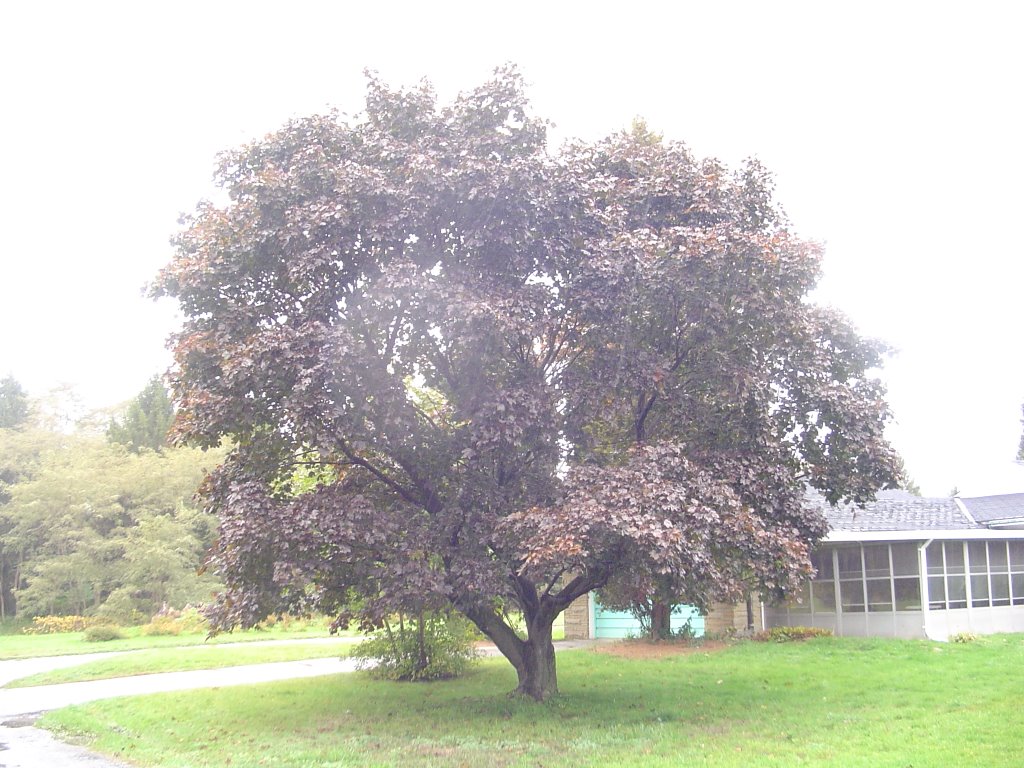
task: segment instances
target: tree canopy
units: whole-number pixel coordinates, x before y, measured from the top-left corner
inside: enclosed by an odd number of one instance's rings
[[[374,626],[392,611],[452,606],[470,618],[516,666],[521,692],[541,699],[557,690],[550,631],[553,618],[588,590],[612,586],[636,595],[662,589],[700,607],[753,590],[781,593],[811,572],[807,549],[827,530],[821,515],[802,502],[807,485],[834,501],[862,502],[899,478],[898,459],[882,435],[889,414],[882,387],[869,373],[881,362],[882,347],[861,338],[841,316],[806,299],[819,276],[821,248],[794,235],[772,197],[771,176],[754,160],[734,172],[638,125],[596,143],[575,142],[550,153],[544,121],[533,115],[516,71],[503,68],[491,81],[439,108],[429,85],[397,91],[370,77],[364,114],[349,122],[333,114],[294,120],[269,137],[222,156],[217,176],[229,202],[201,204],[178,238],[176,256],[157,281],[156,293],[178,298],[186,320],[174,343],[178,439],[209,447],[228,437],[237,447],[202,488],[209,508],[223,520],[214,561],[228,583],[215,615],[221,626],[252,625],[268,613],[313,606]],[[511,611],[523,614],[524,634],[508,620]]]
[[[96,437],[35,430],[0,430],[0,610],[3,616],[101,613],[112,619],[125,622],[151,615],[165,603],[178,606],[208,600],[218,585],[211,576],[196,574],[216,533],[216,519],[196,507],[191,500],[205,470],[215,464],[219,454],[185,448],[137,454]]]
[[[136,452],[144,448],[160,451],[167,445],[167,438],[174,416],[173,404],[167,390],[159,376],[154,376],[139,394],[129,404],[122,418],[111,420],[107,430],[107,436],[110,441],[124,446]]]
[[[29,413],[28,398],[26,393],[18,381],[12,376],[8,376],[0,380],[0,429],[11,429],[21,426],[27,421]]]

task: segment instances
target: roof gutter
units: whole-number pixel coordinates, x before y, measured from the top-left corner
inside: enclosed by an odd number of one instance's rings
[[[892,531],[859,531],[837,530],[830,531],[823,539],[823,543],[840,543],[874,541],[880,542],[909,541],[921,541],[926,539],[947,540],[983,540],[1024,539],[1024,529],[973,528],[971,529],[927,530],[920,529]],[[1024,525],[1023,520],[1016,524]]]
[[[1003,529],[1008,529],[1024,527],[1024,517],[1019,517],[1017,518],[1009,518],[995,521],[991,521],[986,524],[993,530]]]

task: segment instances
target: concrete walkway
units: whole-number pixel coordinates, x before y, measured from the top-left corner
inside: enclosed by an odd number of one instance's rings
[[[352,672],[356,667],[355,659],[318,659],[239,666],[210,670],[162,673],[84,682],[0,690],[0,768],[125,768],[125,764],[95,755],[87,750],[56,741],[48,732],[32,727],[32,723],[44,711],[107,698],[203,688],[216,688]],[[41,671],[75,666],[95,659],[132,653],[132,651],[64,656],[0,662],[0,684]],[[267,641],[273,644],[323,642],[356,642],[359,638],[325,638],[289,641]],[[556,651],[592,646],[596,641],[560,641],[555,643]],[[484,657],[497,655],[497,648],[484,646],[479,649]],[[243,643],[214,646],[252,645]]]
[[[152,650],[162,650],[159,648],[143,649],[32,658],[0,660],[0,687],[12,681],[39,673],[76,666],[97,660]],[[321,637],[317,638],[283,639],[248,642],[204,644],[175,647],[174,651],[188,651],[204,649],[225,649],[251,647],[310,645],[337,645],[342,646],[359,642],[363,637]]]
[[[351,672],[355,669],[356,661],[352,659],[321,658],[317,659],[237,666],[218,669],[150,674],[119,678],[0,690],[0,720],[17,716],[34,714],[71,705],[118,697],[205,688],[225,687]]]
[[[44,711],[106,698],[202,688],[231,686],[340,673],[354,670],[355,660],[323,658],[310,660],[239,666],[212,670],[164,673],[83,682],[0,690],[0,768],[124,768],[126,764],[99,756],[83,748],[59,742],[47,731],[31,726]],[[100,659],[129,654],[136,651],[123,651],[0,661],[0,685],[36,673],[76,666]],[[362,638],[311,638],[309,639],[262,641],[259,645],[350,644]],[[228,648],[253,645],[253,643],[226,643],[203,647]]]

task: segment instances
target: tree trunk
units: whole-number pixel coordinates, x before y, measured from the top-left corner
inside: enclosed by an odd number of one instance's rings
[[[518,676],[518,685],[513,694],[527,696],[540,702],[558,694],[555,654],[552,639],[552,628],[555,618],[575,600],[607,582],[608,573],[596,575],[578,575],[565,584],[559,592],[552,594],[553,583],[540,595],[534,583],[522,577],[516,577],[513,581],[526,624],[528,638],[524,641],[492,606],[477,605],[468,607],[455,606],[465,615],[490,639],[515,668]]]
[[[522,643],[521,661],[517,664],[514,662],[518,677],[518,687],[514,693],[527,696],[538,701],[543,701],[558,693],[555,654],[552,640],[551,621],[548,621],[546,627],[531,626],[528,640]]]
[[[652,604],[651,621],[651,639],[655,640],[666,639],[671,636],[671,605],[655,599]]]
[[[527,617],[528,640],[524,640],[496,614],[486,609],[468,609],[463,612],[486,636],[494,642],[498,649],[514,667],[518,677],[518,685],[513,694],[527,696],[538,701],[543,701],[558,693],[554,648],[552,642],[552,626],[557,611],[547,610]]]

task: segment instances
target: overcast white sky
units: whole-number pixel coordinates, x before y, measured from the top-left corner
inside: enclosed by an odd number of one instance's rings
[[[536,112],[556,123],[554,138],[598,138],[642,115],[654,129],[732,165],[754,154],[776,173],[779,197],[800,234],[827,243],[826,273],[818,298],[845,311],[866,334],[882,338],[899,350],[883,372],[897,420],[889,434],[927,495],[944,495],[955,485],[967,495],[1024,491],[1024,467],[1011,462],[1019,439],[1024,367],[1019,334],[1024,276],[1020,227],[1024,206],[1024,122],[1021,115],[1024,14],[1017,3],[628,3],[380,3],[355,12],[341,3],[209,3],[6,3],[0,12],[2,182],[0,192],[0,376],[11,373],[36,396],[60,383],[72,383],[91,406],[113,405],[132,396],[170,361],[162,343],[175,326],[174,307],[143,298],[142,287],[168,259],[178,216],[210,193],[214,154],[271,131],[288,118],[335,106],[349,114],[361,110],[366,66],[396,86],[430,78],[443,100],[484,80],[497,64],[513,60],[526,76]]]

